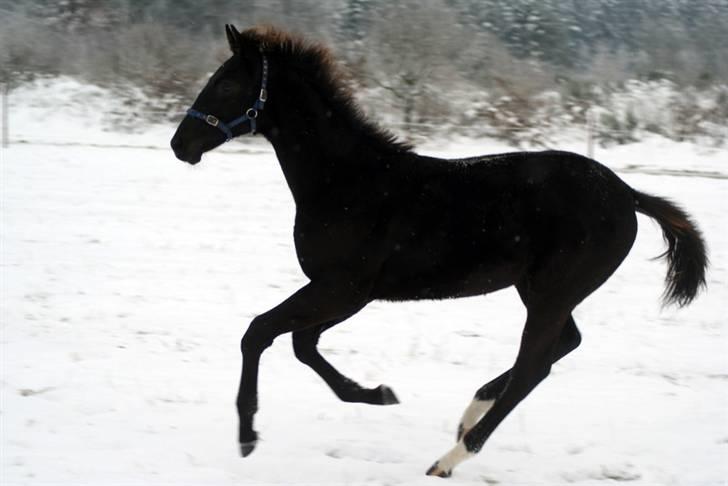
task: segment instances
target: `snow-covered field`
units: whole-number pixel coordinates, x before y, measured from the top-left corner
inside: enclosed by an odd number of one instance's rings
[[[294,206],[272,152],[243,140],[206,156],[196,168],[177,161],[169,150],[20,143],[2,151],[0,262],[1,280],[0,484],[351,484],[406,485],[441,484],[442,479],[423,476],[428,466],[452,446],[459,416],[478,387],[510,366],[514,359],[525,312],[512,289],[484,297],[440,302],[375,303],[322,337],[321,347],[338,369],[365,385],[389,384],[403,403],[387,407],[340,403],[320,379],[293,356],[289,335],[279,338],[262,358],[260,410],[256,424],[263,440],[250,458],[237,457],[235,399],[239,374],[239,340],[251,318],[273,306],[306,282],[296,262],[291,236]],[[725,153],[662,140],[651,141],[597,152],[597,158],[617,170],[634,188],[675,199],[688,209],[705,233],[712,261],[707,291],[688,309],[659,309],[666,265],[650,259],[664,250],[658,227],[642,215],[635,248],[614,277],[575,311],[584,339],[582,346],[554,367],[552,374],[508,417],[477,457],[457,468],[451,484],[612,484],[623,481],[636,485],[725,484],[728,479],[728,231],[728,158]],[[504,149],[485,141],[465,141],[423,151],[453,155],[487,153]],[[678,175],[679,170],[698,170],[698,175]],[[110,141],[125,145],[124,135]]]

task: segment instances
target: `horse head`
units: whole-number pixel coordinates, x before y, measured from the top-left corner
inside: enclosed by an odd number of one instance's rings
[[[178,159],[193,164],[198,163],[204,153],[235,137],[248,133],[256,133],[258,117],[263,108],[267,97],[266,87],[268,66],[267,60],[255,38],[239,32],[233,25],[226,25],[226,34],[232,56],[223,63],[210,78],[179,125],[171,141],[171,146]]]

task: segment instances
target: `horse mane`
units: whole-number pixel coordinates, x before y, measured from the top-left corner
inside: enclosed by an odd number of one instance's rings
[[[378,142],[381,148],[388,148],[397,152],[408,152],[412,150],[411,145],[398,139],[394,134],[382,128],[367,118],[355,100],[352,88],[352,79],[349,73],[342,68],[329,48],[322,43],[311,41],[298,34],[291,33],[270,25],[261,25],[246,30],[241,33],[242,37],[255,43],[263,52],[277,55],[288,65],[294,67],[310,81],[326,99],[331,100],[343,116],[350,120],[355,130]]]

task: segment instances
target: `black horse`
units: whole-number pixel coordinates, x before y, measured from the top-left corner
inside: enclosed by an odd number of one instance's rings
[[[208,81],[170,142],[177,158],[192,164],[199,162],[203,153],[240,134],[260,132],[273,146],[296,204],[294,237],[299,263],[310,282],[276,307],[254,319],[242,339],[243,368],[237,404],[240,421],[239,438],[243,457],[251,453],[258,439],[252,423],[257,407],[257,380],[260,355],[281,334],[292,332],[295,355],[319,374],[341,400],[384,405],[398,402],[389,387],[364,388],[337,371],[316,349],[320,334],[355,314],[373,300],[441,299],[484,294],[514,285],[528,311],[518,356],[512,368],[479,389],[459,424],[456,446],[429,469],[428,474],[446,477],[460,461],[478,452],[499,423],[549,372],[552,364],[580,345],[580,337],[571,310],[607,280],[630,251],[637,232],[636,210],[658,221],[668,246],[665,302],[687,305],[705,284],[706,250],[701,234],[685,212],[667,200],[635,191],[600,163],[572,153],[554,151],[513,153],[449,160],[421,156],[363,117],[327,49],[273,28],[256,28],[240,32],[226,25],[227,38],[233,54]]]

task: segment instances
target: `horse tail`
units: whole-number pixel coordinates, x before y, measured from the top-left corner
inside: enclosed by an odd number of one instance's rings
[[[688,305],[696,296],[700,289],[706,285],[705,274],[708,263],[705,243],[700,231],[685,211],[667,199],[642,193],[633,190],[636,203],[636,210],[656,220],[662,229],[664,239],[668,246],[667,250],[656,258],[667,257],[668,269],[666,277],[666,286],[663,296],[663,305],[675,303],[681,307]]]

